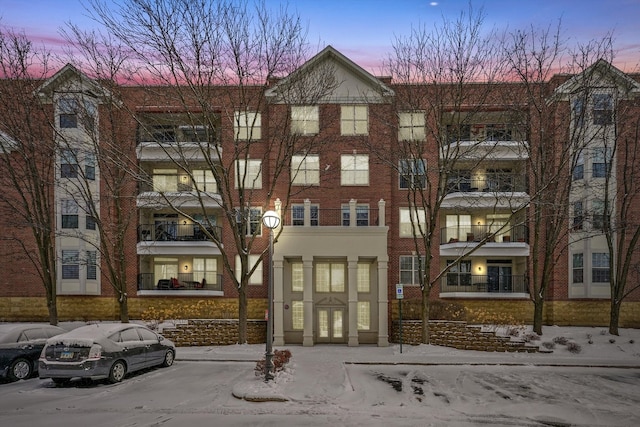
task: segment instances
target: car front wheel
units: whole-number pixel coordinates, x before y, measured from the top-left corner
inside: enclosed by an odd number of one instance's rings
[[[114,383],[120,382],[125,377],[126,373],[126,364],[121,360],[117,360],[111,367],[109,374],[109,382]]]
[[[175,355],[173,350],[167,350],[163,362],[161,366],[163,367],[167,367],[171,366],[174,362],[175,358]]]
[[[32,365],[28,360],[23,358],[19,358],[12,362],[8,372],[9,378],[13,381],[21,380],[30,378],[33,373],[33,369]]]

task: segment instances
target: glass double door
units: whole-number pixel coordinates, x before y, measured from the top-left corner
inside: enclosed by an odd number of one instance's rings
[[[331,306],[327,307],[316,307],[316,320],[317,324],[316,331],[316,343],[346,343],[346,337],[347,335],[345,326],[346,318],[346,309],[341,306]]]

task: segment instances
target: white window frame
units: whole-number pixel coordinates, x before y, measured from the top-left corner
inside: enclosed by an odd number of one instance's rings
[[[346,281],[345,276],[345,267],[344,263],[320,262],[316,264],[316,293],[323,293],[336,292],[340,293],[345,292]]]
[[[315,135],[319,133],[319,110],[318,106],[291,106],[291,122],[290,129],[292,135]]]
[[[239,159],[234,166],[235,184],[235,188],[239,189],[244,177],[244,182],[250,185],[241,188],[250,189],[262,189],[262,161],[259,159]],[[248,167],[248,169],[244,169]]]
[[[418,255],[401,255],[399,258],[399,283],[407,285],[420,285],[420,278],[417,276],[421,273],[418,270]],[[404,260],[410,259],[411,263],[411,281],[402,280],[402,272],[408,272],[409,270],[401,268]],[[423,268],[421,269],[424,273],[424,267],[426,260],[425,256],[420,256]]]
[[[366,331],[371,329],[371,303],[368,301],[357,301],[357,329],[360,330]]]
[[[235,140],[257,140],[261,139],[261,113],[253,111],[236,111],[234,114],[234,134]]]
[[[424,141],[426,137],[425,127],[426,123],[424,111],[415,111],[411,112],[398,112],[398,141]]]
[[[368,263],[359,262],[357,265],[357,293],[370,293],[371,289],[370,276],[370,264]]]
[[[364,135],[368,135],[368,105],[341,105],[341,135],[345,136]]]
[[[369,185],[369,154],[343,154],[341,157],[341,186],[365,186]]]
[[[218,263],[216,258],[208,257],[194,257],[192,261],[192,272],[194,281],[201,281],[203,277],[207,283],[213,284],[217,284],[218,281],[217,276],[218,267]]]
[[[303,301],[295,300],[291,302],[292,327],[293,330],[304,330],[304,305]]]
[[[291,168],[292,185],[301,186],[316,186],[320,184],[320,164],[319,155],[315,154],[311,154],[307,155],[292,155]]]
[[[249,263],[251,267],[248,269],[250,270],[257,264],[259,265],[249,279],[249,285],[263,285],[263,271],[262,256],[254,254],[249,254]],[[241,266],[240,255],[235,255],[235,271],[236,279],[240,282],[241,270]]]
[[[291,262],[291,292],[303,292],[304,288],[304,281],[303,262]]]
[[[399,210],[399,222],[399,237],[412,237],[420,235],[416,225],[420,224],[423,230],[425,230],[426,224],[426,215],[423,208],[401,207]],[[411,222],[412,217],[415,221]],[[413,230],[415,226],[416,230]]]

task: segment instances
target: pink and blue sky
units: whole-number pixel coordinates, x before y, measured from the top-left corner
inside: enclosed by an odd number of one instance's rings
[[[289,0],[290,9],[297,10],[308,27],[309,42],[321,48],[330,44],[360,65],[374,74],[381,74],[381,62],[391,50],[391,45],[395,37],[408,34],[411,26],[441,22],[442,16],[454,18],[468,8],[469,0]],[[638,71],[640,63],[640,0],[472,0],[474,9],[484,7],[487,26],[513,29],[554,26],[561,18],[564,35],[572,42],[583,42],[604,36],[608,32],[613,31],[617,55],[614,64],[626,71]],[[61,51],[63,42],[58,31],[70,21],[88,29],[95,25],[87,16],[81,0],[0,0],[0,24],[23,32],[35,42],[44,44],[56,51]],[[268,4],[281,5],[281,0],[266,0]]]

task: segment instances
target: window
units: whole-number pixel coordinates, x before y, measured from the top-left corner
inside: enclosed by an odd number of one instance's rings
[[[504,124],[487,124],[485,127],[485,136],[486,140],[491,141],[513,141],[512,130],[509,126]]]
[[[572,259],[572,267],[573,283],[583,283],[583,253],[574,253]]]
[[[345,292],[345,268],[344,264],[338,263],[316,263],[316,292]]]
[[[605,222],[607,218],[605,211],[605,202],[602,200],[593,200],[592,205],[592,230],[604,230],[605,226]]]
[[[369,185],[369,155],[348,154],[348,155],[341,155],[341,185],[345,186],[354,185]]]
[[[236,160],[236,179],[235,188],[259,189],[262,188],[261,169],[261,160]]]
[[[79,229],[79,222],[78,213],[79,209],[78,205],[76,201],[72,199],[65,199],[61,201],[62,225],[62,229]]]
[[[608,125],[612,123],[613,113],[613,100],[611,94],[593,94],[593,125]]]
[[[414,237],[414,235],[419,235],[425,231],[426,221],[425,211],[421,208],[400,208],[400,237]]]
[[[85,217],[85,229],[88,230],[96,230],[96,222],[95,218],[91,215],[87,213],[87,214]]]
[[[217,259],[213,258],[193,258],[193,280],[202,283],[203,278],[207,283],[212,284],[218,284],[217,271]]]
[[[463,260],[452,266],[447,275],[447,285],[452,286],[470,286],[472,282],[471,269],[471,260]],[[451,260],[447,260],[447,264],[451,264],[455,261]]]
[[[359,105],[348,105],[344,106],[341,106],[341,135],[368,135],[368,111],[367,106]]]
[[[95,180],[95,154],[90,152],[85,152],[84,165],[85,163],[85,176],[87,180]]]
[[[370,292],[370,263],[357,263],[357,292],[362,293],[366,293]]]
[[[295,262],[291,264],[291,272],[292,276],[291,280],[292,286],[292,292],[302,292],[304,287],[303,264],[302,262]]]
[[[192,170],[193,177],[197,187],[198,191],[203,192],[217,193],[217,183],[211,170]]]
[[[194,126],[187,125],[183,126],[179,126],[179,130],[181,131],[182,135],[182,140],[186,142],[209,142],[209,134],[207,126],[198,125]]]
[[[371,314],[370,301],[357,301],[357,330],[370,330]]]
[[[363,204],[361,205],[356,205],[356,226],[369,226],[369,206]],[[344,203],[341,208],[342,214],[342,226],[350,226],[350,205]]]
[[[60,98],[58,105],[59,107],[59,128],[78,128],[78,117],[79,105],[76,99],[72,98]]]
[[[421,278],[424,272],[425,258],[424,256],[400,256],[400,283],[408,285],[421,284]]]
[[[97,280],[97,251],[86,251],[86,278],[89,280]]]
[[[245,232],[245,235],[261,235],[262,213],[261,208],[243,208],[245,209],[236,208],[236,220],[239,225],[239,228]]]
[[[304,204],[293,204],[292,207],[292,226],[304,226]],[[316,204],[312,204],[310,207],[310,226],[319,226],[319,206]]]
[[[457,241],[474,241],[476,237],[472,231],[471,222],[471,215],[465,214],[459,215],[446,215],[446,232],[445,241],[448,242],[453,243]],[[482,236],[478,236],[479,239]]]
[[[72,150],[68,149],[64,149],[61,154],[60,167],[61,178],[78,178],[78,163],[76,153]]]
[[[303,301],[291,301],[292,317],[292,329],[297,330],[304,330],[304,306]]]
[[[249,279],[249,285],[261,285],[263,282],[263,274],[262,257],[259,255],[251,255],[251,253],[248,257],[249,265],[249,272],[257,263],[258,265],[256,269]],[[239,282],[241,278],[241,264],[240,255],[235,255],[235,265],[236,278]]]
[[[292,155],[291,169],[292,183],[294,185],[319,185],[320,181],[320,174],[319,155]]]
[[[178,188],[177,171],[176,169],[154,169],[152,178],[153,182],[153,192],[177,192]]]
[[[592,155],[592,178],[603,178],[607,176],[611,169],[611,150],[604,147],[598,147],[593,150]]]
[[[426,182],[426,165],[424,159],[405,159],[399,161],[400,189],[406,189],[415,188],[420,189],[425,188]]]
[[[319,131],[319,113],[318,106],[291,106],[291,134],[308,135],[316,135]]]
[[[592,282],[597,283],[608,283],[610,280],[609,257],[609,253],[592,253]]]
[[[574,167],[572,176],[574,181],[584,179],[584,156],[582,151],[577,154]]]
[[[572,110],[574,126],[578,127],[582,127],[584,123],[584,99],[581,97],[573,100]]]
[[[471,174],[471,170],[464,170],[461,169],[457,170],[452,170],[447,176],[447,192],[465,192],[478,191],[477,182],[474,187],[472,187]],[[424,188],[424,184],[423,186],[420,188]]]
[[[583,229],[584,216],[583,201],[577,201],[573,203],[573,230],[578,231]]]
[[[79,250],[62,250],[62,279],[79,279]]]
[[[471,126],[467,124],[461,124],[459,125],[447,125],[446,131],[447,133],[447,142],[451,143],[463,141],[472,141],[471,130]]]
[[[256,112],[235,112],[234,117],[234,131],[236,140],[252,140],[261,139],[261,114]]]
[[[421,141],[425,139],[425,113],[421,111],[419,112],[402,112],[398,114],[399,125],[398,132],[398,139],[401,141]]]

